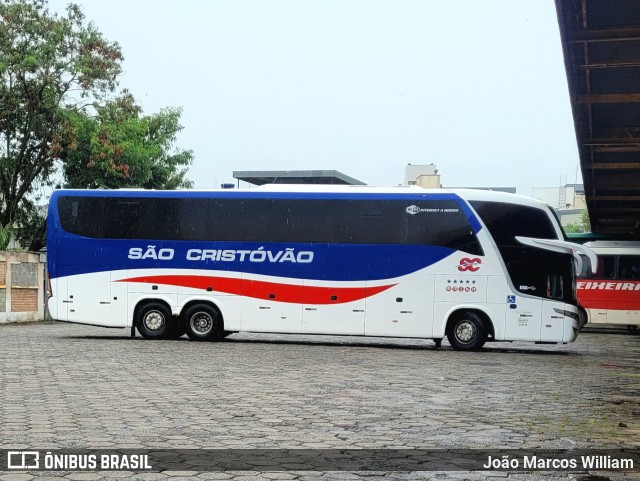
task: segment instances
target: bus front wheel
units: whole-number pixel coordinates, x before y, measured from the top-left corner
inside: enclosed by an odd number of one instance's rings
[[[184,327],[189,338],[196,341],[219,340],[223,338],[223,327],[220,313],[214,308],[206,304],[197,304],[187,309],[184,316]]]
[[[465,311],[456,315],[449,324],[449,328],[447,332],[447,339],[454,349],[461,350],[478,350],[485,344],[487,337],[487,330],[484,321],[475,313],[469,311]]]
[[[154,302],[146,304],[140,308],[138,312],[136,326],[141,335],[147,339],[160,339],[164,338],[169,329],[169,325],[172,319],[171,312],[168,307],[161,303]]]

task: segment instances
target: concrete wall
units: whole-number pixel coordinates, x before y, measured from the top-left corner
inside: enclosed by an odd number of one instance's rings
[[[28,253],[0,252],[0,323],[40,320],[44,319],[44,262],[41,262],[40,254]]]

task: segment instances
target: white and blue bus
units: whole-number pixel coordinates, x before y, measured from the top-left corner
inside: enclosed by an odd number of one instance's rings
[[[48,270],[50,281],[49,313],[55,320],[116,328],[129,328],[149,339],[176,338],[186,333],[192,340],[217,340],[239,331],[254,332],[404,337],[434,339],[438,347],[445,336],[456,349],[478,349],[488,341],[573,342],[586,319],[577,304],[575,289],[576,250],[594,256],[588,249],[564,241],[562,229],[549,207],[537,200],[510,194],[473,190],[427,190],[416,187],[321,187],[285,185],[243,190],[181,191],[121,190],[62,190],[52,193],[48,215]]]

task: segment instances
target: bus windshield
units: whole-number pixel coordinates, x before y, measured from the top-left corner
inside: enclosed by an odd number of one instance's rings
[[[558,235],[554,225],[545,210],[524,205],[495,202],[472,201],[471,204],[487,227],[497,246],[504,260],[507,270],[515,288],[522,293],[533,296],[561,300],[576,304],[575,287],[575,272],[572,255],[544,250],[521,244],[515,237],[527,237],[539,239],[557,239]]]

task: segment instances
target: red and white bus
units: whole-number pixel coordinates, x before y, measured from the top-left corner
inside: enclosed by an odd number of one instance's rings
[[[640,241],[615,241],[605,240],[584,243],[598,255],[598,267],[595,273],[591,273],[587,268],[583,269],[579,276],[577,287],[579,302],[587,310],[588,322],[592,324],[615,325],[627,326],[631,329],[636,329],[640,324]]]

